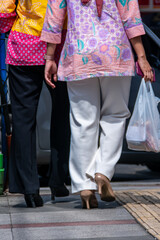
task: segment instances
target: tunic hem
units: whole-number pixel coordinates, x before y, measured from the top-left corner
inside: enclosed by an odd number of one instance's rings
[[[58,81],[77,81],[91,78],[98,77],[112,76],[116,77],[117,75],[117,77],[124,76],[135,76],[135,71],[126,71],[124,72],[118,72],[106,73],[102,73],[98,72],[94,74],[88,74],[77,76],[70,75],[68,76],[63,77],[58,75]]]

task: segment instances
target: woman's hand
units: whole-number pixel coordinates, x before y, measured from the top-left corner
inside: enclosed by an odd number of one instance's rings
[[[46,83],[54,89],[56,87],[54,83],[52,82],[55,81],[56,83],[57,79],[57,66],[54,60],[46,60],[45,69],[45,79]]]
[[[131,38],[130,41],[137,55],[139,65],[144,75],[144,79],[145,81],[149,81],[153,82],[154,78],[152,69],[150,65],[147,60],[145,52],[141,38],[141,36],[136,36],[138,37]]]
[[[144,75],[144,79],[145,81],[149,81],[153,82],[154,81],[154,77],[152,69],[149,63],[145,57],[143,58],[138,58],[138,61],[140,68],[142,71]]]

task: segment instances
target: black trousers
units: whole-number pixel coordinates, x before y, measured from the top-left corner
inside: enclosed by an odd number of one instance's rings
[[[69,113],[69,102],[66,82],[61,82],[59,81],[55,83],[56,87],[57,88],[53,89],[47,85],[51,95],[52,101],[51,127],[50,135],[51,149],[51,161],[49,169],[49,186],[52,187],[57,187],[63,185],[66,181],[69,174],[68,165],[69,156],[70,142],[70,134]]]
[[[44,78],[44,66],[13,66],[9,65],[9,80],[12,115],[12,127],[13,125],[10,157],[9,172],[9,192],[14,193],[31,194],[36,192],[39,188],[39,182],[37,170],[36,151],[36,116],[38,104]],[[59,108],[58,98],[62,96],[58,88],[58,83],[54,93],[52,89],[50,91],[53,101],[52,112],[51,131],[51,152],[54,150],[54,144],[56,144],[57,157],[53,158],[51,153],[50,172],[49,181],[49,186],[57,186],[64,183],[65,176],[68,172],[68,162],[70,130],[67,135],[68,139],[65,139],[63,134],[69,127],[69,116],[68,110],[64,112],[63,111],[57,112]],[[54,118],[58,114],[67,114],[67,117],[60,116],[66,120],[62,127],[60,122],[56,122],[59,117]],[[67,148],[61,148],[63,144],[61,142],[68,142]],[[58,157],[62,155],[65,156],[62,160]],[[67,91],[65,83],[64,84],[64,92]],[[66,153],[59,153],[65,149]],[[68,98],[67,98],[64,105],[68,102]],[[59,135],[59,128],[61,131],[61,135]],[[65,97],[67,97],[67,92],[66,92]],[[61,146],[58,145],[59,142]],[[56,131],[53,129],[56,128]]]

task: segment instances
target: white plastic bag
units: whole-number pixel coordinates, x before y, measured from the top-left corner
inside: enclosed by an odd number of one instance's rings
[[[135,104],[133,113],[128,126],[126,134],[126,138],[128,146],[129,149],[141,151],[147,151],[160,152],[160,117],[159,112],[157,108],[157,104],[160,102],[159,98],[155,97],[152,87],[151,83],[149,81],[145,83],[144,79],[142,79],[137,97]]]

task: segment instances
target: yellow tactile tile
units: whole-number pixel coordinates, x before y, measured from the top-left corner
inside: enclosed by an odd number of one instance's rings
[[[117,201],[125,207],[133,216],[149,233],[155,237],[155,239],[160,240],[160,190],[155,189],[147,190],[141,190],[140,191],[136,190],[116,191],[116,197]]]

